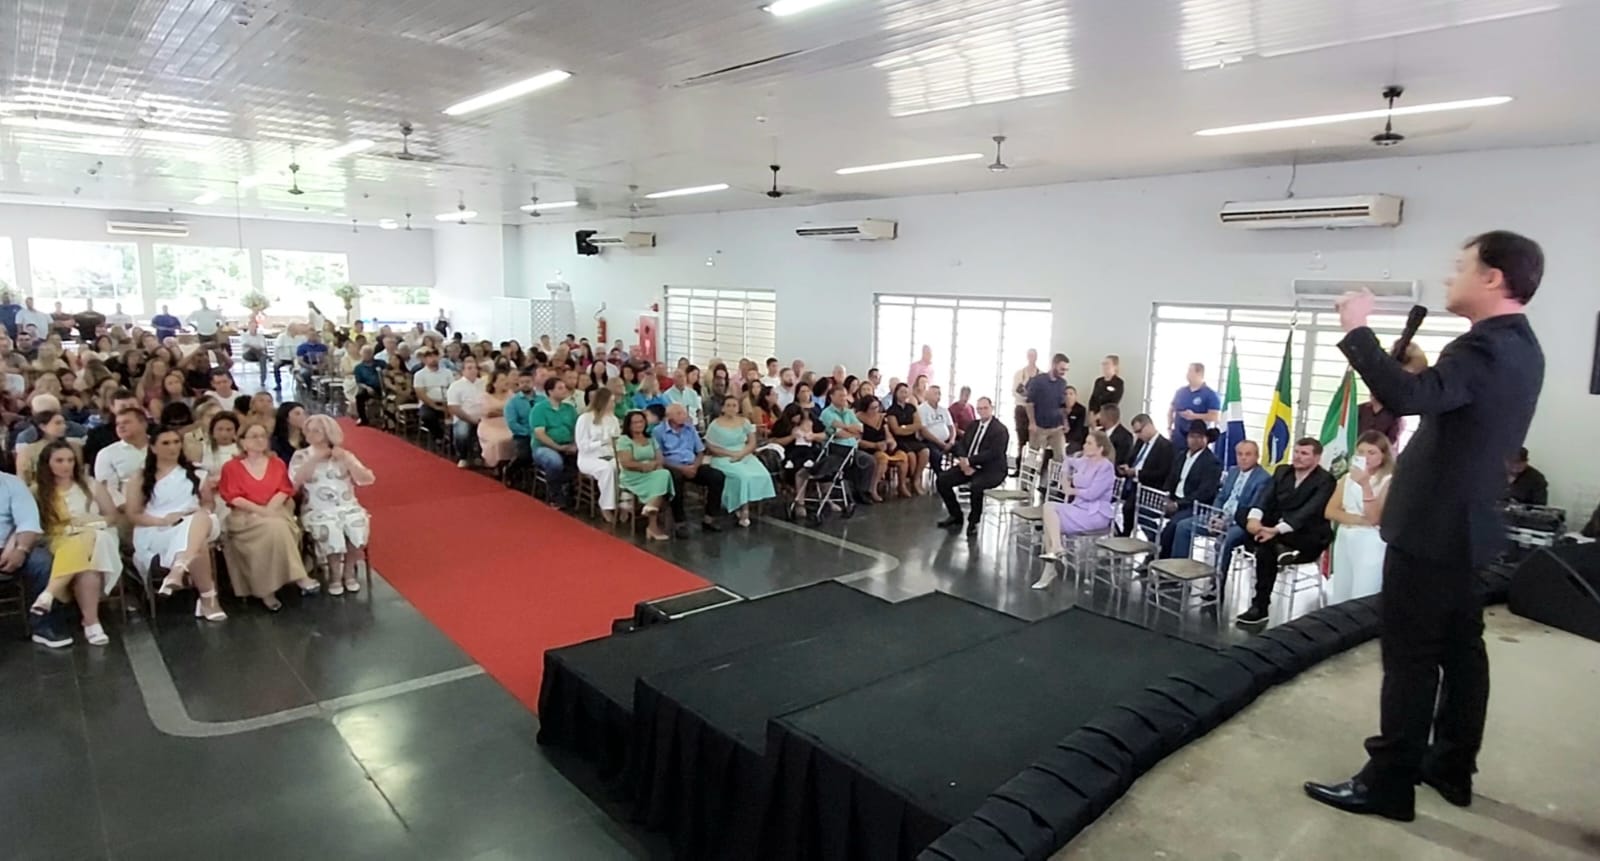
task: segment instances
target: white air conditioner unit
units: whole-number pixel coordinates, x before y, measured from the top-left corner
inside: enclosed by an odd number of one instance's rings
[[[589,237],[587,241],[591,244],[598,247],[650,248],[656,247],[656,238],[654,233],[648,232],[631,231],[618,235],[605,235],[597,234]]]
[[[807,225],[798,228],[794,231],[798,237],[837,240],[875,241],[880,240],[894,240],[897,236],[897,222],[892,220],[876,219],[869,219],[839,224]]]
[[[1291,199],[1257,202],[1226,202],[1219,214],[1221,224],[1248,229],[1379,227],[1393,227],[1401,223],[1403,198],[1380,194],[1341,197]]]
[[[1297,306],[1324,308],[1332,308],[1337,299],[1347,293],[1366,289],[1374,293],[1378,304],[1385,309],[1407,309],[1421,302],[1421,282],[1415,280],[1295,279],[1292,283],[1293,298]]]
[[[107,220],[106,227],[108,234],[168,238],[180,238],[189,236],[188,224],[180,221],[150,222],[118,220]]]

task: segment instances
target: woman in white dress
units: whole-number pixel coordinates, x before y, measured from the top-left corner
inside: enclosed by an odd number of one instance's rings
[[[1375,431],[1369,431],[1359,436],[1349,472],[1340,481],[1325,510],[1326,517],[1335,524],[1336,534],[1332,549],[1332,567],[1327,591],[1330,604],[1375,594],[1380,592],[1386,545],[1379,533],[1378,527],[1393,471],[1393,460],[1389,439]]]
[[[98,606],[102,595],[109,595],[120,577],[122,566],[116,529],[109,519],[117,512],[103,485],[87,482],[77,449],[63,439],[48,442],[39,456],[35,493],[42,526],[54,559],[48,584],[33,606],[33,613],[48,614],[55,603],[74,600],[79,604],[86,641],[93,645],[105,645],[110,641],[99,621]]]
[[[608,388],[597,388],[591,392],[588,406],[575,422],[574,441],[578,449],[578,467],[582,473],[593,478],[599,486],[599,502],[603,519],[608,523],[614,522],[616,503],[616,475],[615,442],[620,433],[620,424],[612,409],[613,392]]]
[[[194,615],[213,621],[227,619],[218,602],[210,546],[220,535],[220,526],[212,513],[212,488],[183,452],[181,434],[174,428],[164,428],[151,440],[143,469],[133,475],[127,485],[126,511],[133,526],[134,561],[137,569],[147,578],[157,565],[168,571],[157,592],[166,597],[183,588],[187,579],[200,592]]]
[[[328,594],[336,596],[361,590],[356,568],[365,558],[370,536],[370,516],[355,497],[354,487],[371,485],[376,477],[353,453],[342,447],[343,433],[337,422],[324,414],[307,417],[304,425],[305,447],[295,452],[289,464],[289,473],[295,489],[305,494],[300,516],[302,527],[312,538],[318,558],[325,561],[328,571]]]
[[[222,468],[229,461],[237,457],[240,452],[237,442],[240,419],[232,411],[219,411],[210,416],[200,448],[200,453],[197,465],[203,474],[205,483],[213,495],[212,509],[223,535],[226,531],[227,504],[216,491]]]

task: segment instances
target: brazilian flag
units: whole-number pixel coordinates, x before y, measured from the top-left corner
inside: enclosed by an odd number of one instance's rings
[[[1293,330],[1287,336],[1277,383],[1267,416],[1263,442],[1263,462],[1269,469],[1288,461],[1291,453],[1293,387],[1292,358]]]

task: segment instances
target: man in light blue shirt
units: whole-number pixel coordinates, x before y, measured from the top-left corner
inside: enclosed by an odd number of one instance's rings
[[[19,577],[25,585],[25,600],[31,605],[45,589],[49,581],[53,560],[42,539],[42,530],[37,503],[25,484],[13,474],[0,473],[0,557],[0,583],[8,584]],[[73,640],[64,631],[62,606],[58,605],[43,617],[30,614],[33,642],[55,648],[69,647]]]
[[[1244,524],[1257,496],[1270,479],[1266,470],[1259,467],[1259,448],[1256,442],[1244,439],[1235,446],[1236,466],[1229,470],[1222,479],[1216,499],[1224,523],[1211,524],[1213,530],[1224,531],[1216,560],[1218,570],[1226,570],[1235,549],[1243,545],[1248,537]],[[1171,555],[1178,558],[1190,558],[1195,527],[1194,518],[1190,517],[1177,521],[1172,540]]]
[[[705,461],[705,446],[696,428],[689,420],[688,412],[682,404],[670,404],[666,409],[666,420],[655,426],[652,435],[664,463],[671,474],[673,485],[671,504],[677,538],[688,537],[687,517],[684,502],[684,484],[691,481],[705,488],[705,514],[702,524],[704,530],[710,532],[721,531],[716,518],[720,514],[725,475]]]
[[[701,423],[702,409],[702,398],[698,392],[687,386],[685,370],[680,369],[673,372],[673,380],[674,384],[665,394],[665,399],[668,405],[676,404],[684,406],[691,424],[698,427]]]

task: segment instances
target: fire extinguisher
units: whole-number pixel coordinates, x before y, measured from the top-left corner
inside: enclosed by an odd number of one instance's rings
[[[606,318],[603,315],[606,307],[603,303],[595,315],[597,326],[597,343],[602,347],[608,343],[608,327]]]

